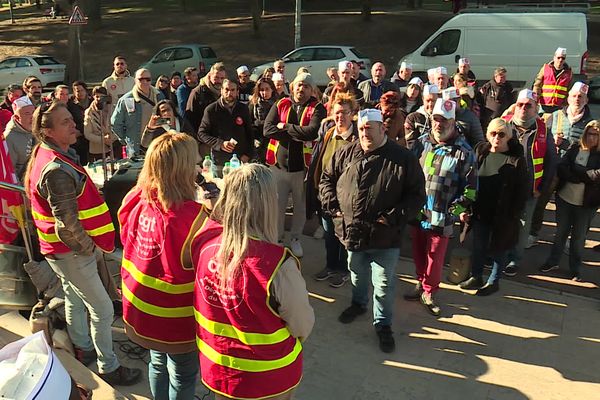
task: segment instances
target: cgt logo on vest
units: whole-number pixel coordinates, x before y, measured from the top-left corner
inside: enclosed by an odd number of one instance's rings
[[[244,299],[247,277],[243,267],[237,272],[242,276],[238,276],[232,281],[233,286],[240,283],[241,287],[237,287],[237,290],[230,288],[221,289],[220,285],[221,279],[218,270],[218,264],[215,258],[219,246],[215,244],[204,249],[202,253],[210,249],[214,254],[208,263],[207,269],[208,274],[197,278],[197,284],[204,300],[209,304],[215,307],[230,311],[240,306]]]
[[[141,213],[138,218],[138,225],[139,229],[131,231],[128,240],[133,246],[141,259],[148,260],[158,257],[162,252],[164,248],[164,222],[160,216],[160,212],[152,215]]]

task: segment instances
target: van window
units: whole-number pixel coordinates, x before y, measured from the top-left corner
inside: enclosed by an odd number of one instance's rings
[[[460,41],[460,37],[461,31],[457,29],[448,30],[441,33],[428,44],[426,48],[422,51],[421,56],[435,56],[450,55],[454,53],[457,49]]]
[[[212,58],[216,59],[218,57],[217,56],[213,49],[209,47],[201,47],[200,50],[201,57],[204,59],[208,58]]]
[[[177,48],[175,52],[174,59],[175,60],[181,60],[188,59],[193,57],[193,53],[191,49],[189,48]]]

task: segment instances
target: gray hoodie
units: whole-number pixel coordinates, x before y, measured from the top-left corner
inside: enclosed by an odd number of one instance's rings
[[[35,140],[31,132],[27,131],[19,124],[15,121],[13,116],[7,125],[4,132],[5,140],[7,144],[9,153],[17,178],[21,181],[25,171]]]

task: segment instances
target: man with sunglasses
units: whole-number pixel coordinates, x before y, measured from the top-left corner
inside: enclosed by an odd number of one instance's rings
[[[533,90],[537,95],[540,100],[540,105],[545,113],[551,113],[561,108],[565,103],[568,93],[568,88],[571,82],[573,74],[571,69],[566,62],[566,48],[558,47],[554,54],[553,61],[543,65],[534,82]]]
[[[164,99],[164,95],[151,84],[152,78],[149,70],[143,68],[136,71],[135,76],[135,85],[132,90],[123,95],[118,101],[112,114],[111,121],[114,133],[123,141],[128,137],[133,143],[136,154],[140,151],[141,136],[145,128],[154,112],[154,107],[159,101]]]
[[[509,114],[503,117],[508,123],[513,135],[523,147],[526,162],[528,179],[528,196],[522,215],[518,241],[516,246],[508,252],[508,264],[503,272],[508,276],[515,276],[523,256],[523,252],[526,245],[531,227],[532,217],[537,200],[540,194],[548,190],[556,170],[558,159],[554,139],[552,133],[547,131],[545,122],[537,115],[538,105],[537,96],[531,89],[524,89],[519,92],[514,109],[514,114]]]
[[[133,89],[135,82],[134,78],[130,74],[127,68],[127,64],[126,59],[122,56],[116,56],[113,62],[113,71],[110,76],[104,79],[101,85],[106,88],[108,93],[112,100],[111,104],[115,105],[121,96]]]

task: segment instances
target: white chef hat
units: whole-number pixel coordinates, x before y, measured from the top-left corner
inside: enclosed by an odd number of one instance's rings
[[[0,350],[0,375],[2,379],[0,383],[0,398],[27,399],[33,398],[65,400],[69,399],[71,390],[71,378],[58,358],[47,343],[44,332],[41,331],[14,342],[10,343]]]
[[[365,110],[360,110],[358,114],[358,125],[363,125],[369,122],[383,122],[383,119],[381,111],[376,109],[363,109]]]
[[[439,115],[447,119],[455,119],[456,103],[451,100],[437,99],[432,112],[432,115]]]
[[[416,85],[421,86],[423,85],[423,81],[418,77],[414,77],[409,81],[408,85]]]
[[[585,94],[587,95],[589,90],[589,86],[586,84],[582,82],[578,81],[579,82],[575,82],[569,92],[569,94],[580,93]]]
[[[442,91],[442,99],[445,100],[451,100],[460,97],[460,93],[458,89],[455,87],[450,87]]]
[[[566,48],[558,47],[555,52],[555,55],[558,56],[562,56],[566,57],[567,53],[567,49]]]
[[[429,85],[425,85],[423,89],[423,93],[424,97],[425,95],[434,94],[439,95],[440,91],[439,92],[439,88],[436,84],[433,84]]]
[[[280,81],[284,81],[284,76],[280,73],[276,72],[272,74],[272,80],[273,82]]]
[[[460,58],[458,62],[458,65],[461,66],[466,65],[470,65],[470,59],[468,58]]]
[[[446,67],[440,66],[436,68],[435,69],[435,74],[447,75],[448,73]]]
[[[413,69],[413,65],[410,63],[406,63],[408,62],[403,61],[400,66],[400,69],[407,69],[411,70]]]
[[[517,102],[519,100],[528,100],[526,101],[533,100],[531,101],[537,102],[538,98],[537,94],[530,89],[522,89],[519,93],[517,98]]]
[[[237,74],[239,75],[246,72],[249,72],[249,70],[247,66],[245,65],[241,65],[243,66],[239,66],[236,70]]]
[[[22,108],[26,106],[33,106],[33,104],[28,96],[23,96],[19,98],[18,98],[12,102],[13,113],[14,112],[15,112]]]
[[[338,71],[341,72],[348,70],[352,70],[352,64],[351,62],[347,60],[343,60],[338,63]]]

